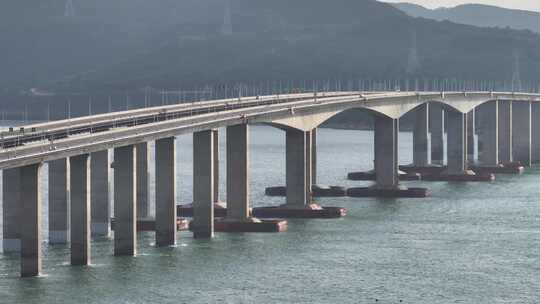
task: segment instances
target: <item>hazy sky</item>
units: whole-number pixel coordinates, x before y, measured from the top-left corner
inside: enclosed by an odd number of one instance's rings
[[[518,9],[531,10],[540,11],[540,0],[475,0],[471,1],[461,0],[380,0],[386,2],[408,2],[418,4],[427,7],[431,8],[442,7],[449,7],[461,4],[470,3],[478,3]]]

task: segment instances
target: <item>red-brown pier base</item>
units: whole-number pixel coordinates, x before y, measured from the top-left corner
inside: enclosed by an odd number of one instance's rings
[[[191,204],[185,204],[183,205],[177,205],[177,216],[182,217],[193,217],[193,205]],[[222,203],[215,203],[214,206],[214,217],[223,218],[221,217],[226,217],[227,213],[227,211],[226,204]]]
[[[215,221],[214,228],[216,232],[230,232],[234,233],[245,232],[282,232],[287,230],[287,221],[279,219],[272,219],[260,220],[256,218],[251,218],[246,221],[237,221],[225,219],[220,219]]]
[[[312,193],[314,197],[345,197],[347,192],[346,188],[339,186],[326,186],[312,185]],[[282,186],[275,187],[267,187],[265,190],[265,194],[268,196],[277,196],[282,197],[286,196],[286,187]]]
[[[292,207],[284,205],[272,207],[259,207],[253,208],[252,213],[254,217],[261,218],[317,218],[322,219],[337,218],[344,217],[348,211],[344,208],[338,207],[322,207],[316,204],[312,204],[302,208]]]
[[[439,181],[462,182],[489,182],[495,180],[495,175],[490,173],[476,173],[471,170],[467,170],[466,172],[459,174],[450,174],[446,173],[429,175],[423,175],[423,180],[428,181]]]
[[[137,230],[140,231],[155,231],[155,220],[150,218],[146,219],[138,219],[137,222]],[[189,221],[186,219],[178,216],[177,221],[177,229],[178,231],[187,230],[189,225]],[[114,222],[115,224],[114,218],[111,218],[111,229],[114,230]]]
[[[383,189],[375,187],[359,187],[355,188],[349,188],[346,194],[350,197],[370,197],[393,198],[424,198],[430,196],[431,192],[425,188],[403,188],[387,189]]]
[[[409,173],[417,173],[421,175],[421,176],[426,175],[431,175],[440,174],[444,172],[447,168],[446,166],[434,165],[423,166],[405,165],[401,165],[403,166],[399,166],[399,169],[404,172]]]
[[[475,173],[480,174],[490,174],[488,173],[496,174],[521,174],[523,173],[525,168],[519,162],[515,163],[500,164],[496,166],[470,166],[470,169],[474,171]]]
[[[347,179],[351,180],[356,181],[374,181],[376,178],[375,172],[372,169],[371,171],[361,172],[354,172],[348,173]],[[402,181],[417,181],[421,179],[421,174],[420,174],[416,172],[408,172],[400,171],[399,174],[399,179]]]

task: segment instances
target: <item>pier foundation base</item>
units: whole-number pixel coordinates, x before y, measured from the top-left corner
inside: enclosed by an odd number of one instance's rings
[[[374,171],[370,170],[371,171],[359,172],[354,172],[348,173],[348,177],[347,175],[348,180],[359,181],[375,181],[376,179],[376,175]],[[421,179],[421,174],[420,174],[416,172],[410,172],[400,171],[398,176],[400,181],[417,181]]]
[[[354,188],[349,188],[347,191],[347,195],[350,197],[369,197],[392,198],[424,198],[430,196],[431,192],[425,188],[400,188],[386,189],[374,187],[358,187]]]
[[[316,204],[312,204],[301,208],[296,208],[285,205],[269,207],[261,207],[253,208],[252,215],[258,218],[318,218],[322,219],[329,218],[337,218],[344,217],[348,211],[344,208],[338,207],[322,207]]]
[[[339,186],[326,186],[312,185],[312,193],[313,197],[346,197],[346,188]],[[265,190],[265,195],[269,196],[282,197],[286,196],[286,186],[276,186],[274,187],[267,187]]]

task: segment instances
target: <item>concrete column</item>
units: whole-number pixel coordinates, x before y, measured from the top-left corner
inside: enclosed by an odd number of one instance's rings
[[[512,151],[512,132],[512,101],[497,101],[498,105],[498,126],[499,132],[498,136],[499,146],[499,161],[503,163],[513,162]]]
[[[306,151],[306,135],[303,131],[295,129],[287,129],[286,132],[286,205],[290,207],[305,207],[309,202],[309,197],[307,194],[311,191],[309,190],[306,175],[307,170]]]
[[[41,167],[41,164],[33,164],[20,168],[20,203],[21,211],[18,223],[20,231],[21,241],[21,276],[24,277],[36,276],[40,274],[42,265],[41,260],[41,219],[42,199],[41,192],[42,184],[39,179]]]
[[[374,163],[376,178],[376,187],[382,189],[394,189],[399,187],[398,172],[398,144],[399,122],[397,119],[393,119],[389,117],[379,115],[375,117],[374,144],[374,153],[375,159]]]
[[[429,124],[431,140],[431,164],[442,165],[444,161],[444,111],[441,104],[435,103],[431,103],[429,106]]]
[[[467,125],[466,114],[454,110],[450,110],[447,114],[448,119],[447,146],[447,159],[448,167],[447,174],[463,174],[467,169],[467,140],[466,135]]]
[[[306,186],[306,198],[308,199],[308,203],[312,201],[312,178],[313,180],[312,173],[312,169],[313,159],[312,154],[313,150],[312,139],[313,139],[312,135],[312,131],[308,131],[306,132],[305,133],[305,142],[306,146],[305,151],[306,154],[305,159],[306,164],[305,167],[306,172],[305,176],[306,180],[305,182]]]
[[[48,162],[49,172],[49,225],[49,243],[54,244],[60,244],[67,243],[70,238],[70,213],[69,194],[70,190],[69,181],[69,163],[67,159],[61,159],[52,161]]]
[[[531,144],[532,140],[531,133],[531,101],[517,101],[512,103],[512,130],[513,160],[521,162],[525,166],[530,166],[532,162],[531,159]]]
[[[90,158],[91,170],[91,232],[92,236],[100,236],[109,237],[111,232],[110,225],[110,216],[111,218],[109,195],[109,180],[111,171],[110,164],[109,151],[107,150],[92,153]]]
[[[148,173],[148,165],[149,161],[148,156],[148,142],[143,143],[136,144],[137,170],[137,174],[136,178],[137,182],[137,218],[146,218],[151,216],[151,211],[150,209],[148,189],[149,184]]]
[[[532,163],[540,163],[540,103],[536,102],[533,102],[531,107],[532,107],[531,121],[532,129],[531,140],[532,138]]]
[[[219,195],[219,168],[220,164],[219,157],[219,133],[218,129],[214,129],[213,131],[212,129],[213,135],[213,166],[214,174],[213,172],[214,184],[213,188],[214,194],[214,202],[216,203],[220,202]]]
[[[238,221],[246,221],[250,216],[249,210],[250,202],[250,176],[249,128],[250,127],[246,124],[227,127],[226,141],[227,155],[227,204],[228,208],[227,213],[227,219]]]
[[[475,159],[475,145],[476,123],[476,113],[475,108],[468,113],[466,114],[467,124],[467,158],[469,162],[474,163]]]
[[[215,194],[214,190],[215,180],[214,176],[215,172],[214,168],[215,164],[214,155],[215,151],[214,147],[215,141],[214,137],[216,133],[210,130],[193,133],[193,197],[193,217],[192,228],[195,238],[212,238],[214,231],[214,210]]]
[[[319,129],[315,128],[310,132],[311,134],[311,167],[312,185],[317,185],[317,144],[318,130]]]
[[[114,149],[114,214],[115,218],[114,241],[114,254],[117,256],[127,255],[131,256],[136,255],[136,226],[137,204],[137,155],[135,146],[131,145]]]
[[[2,218],[3,232],[2,246],[5,253],[12,252],[19,252],[21,248],[20,233],[20,224],[19,220],[21,187],[20,183],[21,179],[20,175],[22,170],[19,168],[14,168],[12,169],[6,169],[2,171],[3,179],[2,185],[3,195],[3,214]]]
[[[70,194],[71,210],[71,265],[88,265],[90,260],[90,224],[91,210],[90,206],[91,202],[91,175],[90,158],[88,154],[83,154],[70,158],[70,180],[71,190]]]
[[[479,161],[481,165],[495,166],[499,164],[499,153],[498,136],[499,132],[498,127],[499,116],[498,111],[498,101],[490,101],[490,102],[480,105],[477,110],[477,120],[479,128],[478,129]]]
[[[415,119],[413,133],[413,162],[414,166],[427,166],[429,162],[429,157],[428,153],[429,149],[428,131],[429,123],[429,104],[424,104],[415,109]]]
[[[174,245],[176,240],[176,160],[175,162],[176,152],[175,137],[170,137],[157,140],[155,146],[156,194],[156,212],[155,225],[156,235],[156,246],[167,246]]]

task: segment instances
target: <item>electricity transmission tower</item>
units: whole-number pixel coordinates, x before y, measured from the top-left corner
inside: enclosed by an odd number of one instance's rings
[[[221,31],[223,35],[232,35],[233,33],[231,18],[231,5],[230,0],[225,0],[225,5],[224,18],[223,25]]]
[[[408,75],[415,74],[420,68],[420,64],[418,56],[417,41],[417,34],[414,30],[411,34],[411,46],[409,52],[408,62],[407,65],[406,72]]]
[[[521,91],[522,87],[522,85],[520,73],[520,60],[519,55],[516,50],[514,54],[514,61],[515,63],[514,70],[512,78],[512,90],[513,92],[517,92]]]
[[[67,17],[74,17],[75,15],[75,13],[73,5],[73,1],[71,0],[67,0],[65,6],[64,16]]]

